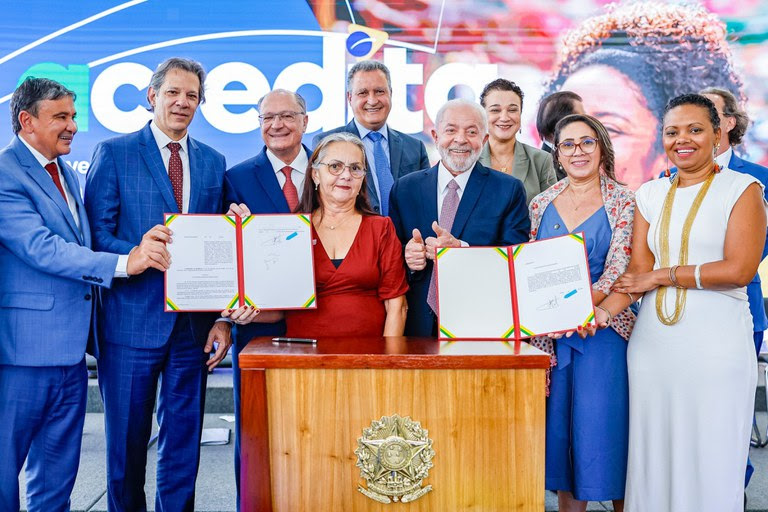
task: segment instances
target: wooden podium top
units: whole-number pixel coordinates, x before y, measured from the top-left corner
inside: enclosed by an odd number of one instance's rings
[[[316,344],[274,342],[271,337],[256,337],[239,353],[239,365],[241,369],[290,368],[315,368],[358,369],[372,368],[397,369],[545,369],[550,366],[550,358],[548,354],[524,342],[486,341],[453,341],[411,337],[353,337],[319,338]]]

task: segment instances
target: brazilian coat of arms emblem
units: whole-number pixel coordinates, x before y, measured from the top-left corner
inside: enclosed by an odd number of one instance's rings
[[[432,490],[432,485],[422,486],[422,482],[428,475],[429,469],[433,467],[432,459],[435,453],[432,447],[432,440],[428,438],[428,431],[422,428],[419,422],[414,421],[409,417],[392,416],[384,416],[379,420],[374,420],[370,427],[363,429],[363,436],[358,439],[358,446],[355,452],[362,477],[366,482],[366,487],[359,485],[358,490],[367,497],[381,503],[404,502],[414,501]]]

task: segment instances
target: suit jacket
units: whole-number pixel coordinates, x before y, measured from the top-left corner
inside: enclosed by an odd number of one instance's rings
[[[291,213],[271,163],[268,159],[265,146],[258,155],[234,166],[226,172],[224,182],[225,210],[230,203],[245,203],[253,214]],[[255,336],[278,336],[285,333],[285,321],[275,323],[252,323],[248,325],[234,326],[234,337],[237,349],[242,349]],[[310,156],[310,150],[303,145],[304,151]],[[312,179],[309,175],[304,179]]]
[[[172,187],[159,150],[148,123],[144,128],[137,132],[101,142],[96,146],[87,178],[85,194],[85,206],[90,218],[94,248],[124,255],[140,243],[144,233],[164,220],[164,213],[179,213]],[[149,269],[141,274],[119,282],[103,295],[100,319],[100,340],[140,348],[159,348],[167,342],[176,320],[177,313],[164,313],[164,273]],[[223,156],[208,146],[188,137],[190,181],[189,213],[221,213],[223,180],[226,164]],[[191,314],[194,337],[203,344],[216,315],[206,313]]]
[[[388,127],[388,140],[390,155],[390,167],[395,181],[410,173],[431,167],[424,143],[413,137]],[[369,166],[366,173],[367,191],[369,202],[374,211],[380,213],[380,202]],[[346,132],[360,137],[360,133],[353,119],[346,125],[316,135],[313,139],[313,147],[316,147],[320,140],[331,133]]]
[[[515,144],[513,167],[511,175],[522,181],[525,188],[527,204],[537,195],[544,191],[557,182],[551,154],[518,141]],[[479,162],[486,167],[491,168],[490,143],[486,143],[481,151]]]
[[[750,308],[753,319],[753,328],[755,332],[765,331],[768,327],[768,318],[766,314],[760,276],[758,272],[747,287],[747,291]],[[763,186],[766,200],[768,201],[768,168],[743,159],[739,157],[733,152],[728,165],[729,169],[755,177]],[[761,259],[764,260],[768,254],[768,231]],[[677,168],[671,168],[670,171],[672,175],[677,172]],[[662,172],[659,177],[663,178],[666,173]]]
[[[519,243],[528,241],[530,225],[523,186],[519,179],[487,168],[477,162],[462,195],[452,228],[452,235],[470,245],[501,246]],[[405,244],[411,239],[413,228],[418,228],[424,238],[435,235],[431,225],[438,219],[437,196],[437,183],[438,165],[428,169],[410,174],[398,180],[392,190],[390,201],[390,214],[401,242]],[[409,308],[405,331],[406,336],[432,336],[435,323],[434,315],[426,301],[432,274],[432,262],[428,260],[425,270],[410,273],[410,288],[407,294]]]
[[[10,144],[0,152],[0,276],[0,364],[27,366],[70,366],[81,362],[92,334],[93,305],[96,299],[95,286],[108,287],[112,282],[118,255],[91,252],[91,236],[87,217],[80,196],[76,173],[61,159],[57,160],[62,176],[77,205],[80,223],[79,230],[65,201],[49,175],[19,138],[15,137]]]

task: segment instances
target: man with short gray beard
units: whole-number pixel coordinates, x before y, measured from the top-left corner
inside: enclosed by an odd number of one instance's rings
[[[478,163],[480,152],[488,137],[486,112],[477,104],[460,98],[448,102],[438,111],[432,133],[441,158],[440,162],[432,168],[407,175],[398,180],[392,190],[390,200],[390,214],[400,239],[405,247],[405,260],[408,267],[410,288],[407,294],[409,308],[405,331],[408,336],[437,336],[435,288],[433,284],[433,264],[436,247],[485,246],[504,246],[528,241],[530,225],[526,203],[526,195],[521,181],[511,176],[491,170]]]

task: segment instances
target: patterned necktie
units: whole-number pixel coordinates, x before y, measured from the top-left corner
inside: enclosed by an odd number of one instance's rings
[[[450,232],[452,228],[459,203],[459,197],[457,191],[459,187],[455,180],[451,179],[447,185],[448,190],[443,200],[440,215],[440,219],[439,223],[442,228]],[[436,268],[434,265],[427,298],[427,303],[434,312],[437,313],[436,272]]]
[[[173,190],[174,195],[178,208],[179,212],[183,212],[183,167],[179,152],[181,148],[180,144],[176,142],[171,142],[167,144],[167,146],[171,152],[168,171]]]
[[[50,162],[44,167],[51,177],[55,185],[61,194],[64,199],[65,203],[68,203],[61,181],[59,171],[57,166],[55,162]]]
[[[299,201],[297,189],[291,179],[292,166],[284,166],[281,170],[285,177],[285,183],[282,190],[291,212],[293,212],[298,204]]]
[[[378,132],[371,131],[366,136],[374,142],[374,161],[376,169],[380,197],[381,213],[384,216],[388,215],[388,207],[390,191],[394,183],[394,179],[391,170],[389,158],[384,148],[383,139],[383,135]]]

